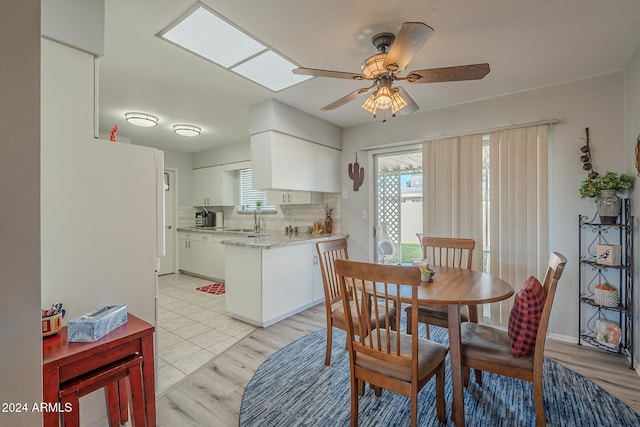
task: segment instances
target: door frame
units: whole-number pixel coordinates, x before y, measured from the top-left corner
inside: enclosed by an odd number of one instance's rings
[[[376,201],[376,193],[377,185],[376,181],[377,175],[375,156],[382,155],[388,155],[399,154],[410,151],[423,150],[423,144],[419,142],[415,143],[401,144],[390,147],[369,150],[368,153],[369,176],[368,181],[368,210],[371,214],[368,216],[369,224],[369,258],[372,262],[376,263],[378,258],[377,247],[377,239],[375,232],[377,214]]]
[[[178,211],[178,196],[179,198],[178,189],[178,169],[174,168],[165,167],[164,170],[165,173],[169,173],[170,178],[173,180],[173,184],[169,184],[173,186],[174,192],[174,200],[173,206],[169,207],[173,210],[174,222],[171,232],[171,237],[173,245],[173,271],[163,274],[172,274],[178,272],[178,263],[177,248],[178,250],[177,233]],[[165,210],[168,208],[165,206]]]

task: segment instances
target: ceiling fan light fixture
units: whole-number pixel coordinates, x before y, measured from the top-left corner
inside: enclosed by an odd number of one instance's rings
[[[391,90],[389,86],[383,83],[379,88],[376,93],[375,100],[375,104],[378,109],[387,109],[391,108],[392,104],[392,97]]]
[[[129,112],[125,114],[125,119],[130,123],[137,126],[146,127],[152,127],[157,125],[159,121],[159,118],[150,114],[146,113],[138,112]]]
[[[182,136],[191,137],[200,135],[201,132],[201,128],[197,126],[186,124],[177,124],[173,126],[173,128],[175,133]]]
[[[361,108],[368,112],[372,114],[375,119],[376,116],[376,111],[377,109],[375,103],[375,97],[376,99],[375,93],[372,93],[362,105]]]
[[[387,53],[380,53],[375,55],[374,55],[365,60],[364,64],[361,66],[362,74],[368,79],[374,80],[376,78],[380,75],[387,73],[387,71],[383,65],[387,55]]]
[[[391,108],[393,117],[400,110],[408,105],[408,103],[396,92],[398,91],[393,91],[391,95],[392,103]]]

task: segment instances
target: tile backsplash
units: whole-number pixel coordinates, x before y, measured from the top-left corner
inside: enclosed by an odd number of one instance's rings
[[[334,207],[332,215],[334,222],[333,233],[341,233],[340,216],[340,194],[326,193],[323,196],[323,202],[318,204],[298,205],[277,205],[274,213],[269,212],[259,213],[259,217],[266,230],[284,230],[287,226],[297,227],[301,230],[311,226],[314,221],[324,221],[325,215],[324,205],[328,204]],[[224,226],[228,228],[252,228],[254,223],[253,214],[238,212],[238,207],[210,207],[209,211],[224,211]],[[178,228],[195,227],[195,213],[202,209],[191,206],[183,206],[178,209]]]

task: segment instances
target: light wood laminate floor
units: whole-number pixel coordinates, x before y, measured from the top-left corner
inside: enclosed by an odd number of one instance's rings
[[[258,329],[196,371],[159,399],[157,408],[158,416],[158,425],[169,427],[211,426],[216,427],[238,426],[239,412],[243,393],[246,386],[259,366],[273,353],[296,339],[325,327],[324,306],[320,304],[297,315],[266,328]],[[640,377],[634,370],[630,370],[627,359],[621,356],[582,346],[547,340],[546,355],[595,382],[628,405],[636,412],[640,414]]]

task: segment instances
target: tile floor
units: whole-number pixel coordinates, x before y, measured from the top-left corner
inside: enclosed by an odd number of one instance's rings
[[[156,326],[158,386],[156,394],[160,397],[191,374],[244,337],[255,330],[255,326],[233,319],[225,310],[225,295],[212,295],[195,289],[200,286],[208,285],[211,281],[179,273],[159,276],[158,281],[158,321]]]

